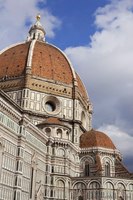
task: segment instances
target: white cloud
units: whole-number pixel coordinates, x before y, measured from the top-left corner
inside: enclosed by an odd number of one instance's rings
[[[95,15],[95,19],[96,31],[91,37],[91,42],[85,46],[74,47],[70,47],[65,50],[66,53],[70,58],[76,69],[83,79],[93,103],[94,107],[94,123],[96,127],[100,127],[103,123],[108,124],[113,124],[119,127],[123,128],[123,130],[127,129],[132,135],[131,130],[133,130],[132,122],[133,112],[133,105],[130,100],[133,99],[133,35],[133,1],[129,0],[125,1],[125,0],[115,1],[111,1],[111,3],[102,8],[98,8]]]
[[[40,9],[37,7],[37,3],[43,1],[41,0],[24,0],[20,1],[16,0],[0,0],[0,28],[1,32],[0,37],[1,48],[5,47],[10,44],[20,41],[25,40],[28,34],[28,32],[29,28],[25,26],[26,21],[29,20],[33,23],[35,22],[35,17],[39,12],[41,15],[41,21],[46,31],[47,35],[47,37],[54,37],[55,33],[54,30],[60,26],[61,22],[61,21],[50,13],[46,8]],[[46,2],[45,0],[42,2]]]
[[[131,151],[133,143],[133,137],[129,135],[125,132],[124,132],[117,127],[113,125],[103,125],[103,126],[99,128],[99,130],[105,133],[110,137],[112,141],[115,145],[118,150],[120,150],[120,151],[125,157],[128,156],[132,156],[132,151]]]
[[[133,168],[132,161],[128,161],[133,159],[131,151],[133,148],[132,146],[133,142],[133,126],[132,122],[133,116],[133,1],[131,0],[112,0],[111,3],[102,8],[99,8],[96,12],[95,17],[95,21],[96,31],[91,37],[91,42],[84,46],[74,47],[70,47],[65,50],[66,53],[70,58],[76,69],[81,76],[84,81],[93,104],[94,110],[93,121],[96,128],[101,130],[109,134],[118,149],[120,150],[129,166],[131,171]]]

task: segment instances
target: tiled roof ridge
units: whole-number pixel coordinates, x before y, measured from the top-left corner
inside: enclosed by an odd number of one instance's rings
[[[120,176],[119,177],[121,176],[124,177],[128,175],[129,177],[131,174],[120,160],[116,159],[115,168],[116,172],[116,176]]]

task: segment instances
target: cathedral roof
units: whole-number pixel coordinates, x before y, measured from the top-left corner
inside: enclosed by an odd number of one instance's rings
[[[47,118],[44,122],[43,120],[40,124],[36,124],[38,125],[36,126],[41,128],[42,126],[42,128],[46,126],[52,126],[50,125],[54,126],[53,125],[66,127],[67,128],[69,129],[69,127],[63,123],[64,122],[59,119],[60,118],[54,117],[51,117]]]
[[[49,44],[41,41],[36,41],[34,45],[34,49],[32,50],[32,54],[30,57],[32,63],[31,64],[31,74],[34,76],[47,79],[48,80],[58,81],[62,83],[68,84],[72,84],[74,76],[73,75],[72,70],[69,63],[67,59],[62,53],[61,51],[52,45]],[[8,49],[1,54],[0,57],[0,78],[5,77],[3,76],[11,77],[15,76],[16,77],[25,75],[26,67],[28,65],[28,61],[27,59],[29,55],[29,49],[31,45],[32,41],[21,44],[19,44],[13,47]]]
[[[7,77],[7,78],[12,77],[19,77],[24,75],[25,73],[25,67],[26,67],[28,51],[29,51],[30,42],[26,42],[28,43],[23,43],[19,44],[7,49],[0,54],[0,79]]]
[[[116,149],[116,148],[112,141],[105,133],[104,133],[93,129],[85,133],[80,136],[80,147],[82,148],[86,148],[99,147],[111,149]]]
[[[35,24],[31,27],[27,41],[25,42],[14,45],[0,52],[0,80],[6,81],[20,79],[20,77],[26,77],[26,74],[31,77],[41,80],[50,81],[53,83],[57,83],[68,86],[73,87],[78,87],[79,93],[87,102],[88,96],[85,88],[82,82],[79,77],[75,72],[69,60],[65,54],[60,49],[53,45],[49,44],[45,41],[45,32],[39,20],[39,16],[37,16],[37,20]],[[23,85],[27,85],[26,84],[23,80]],[[21,85],[22,88],[22,81],[20,81]],[[6,86],[9,88],[11,85]],[[31,80],[28,81],[28,85]],[[27,78],[24,79],[27,80]]]
[[[61,121],[59,121],[61,120],[55,117],[50,117],[48,118],[40,124],[51,125],[51,124],[54,125],[61,125],[61,126],[65,124]]]

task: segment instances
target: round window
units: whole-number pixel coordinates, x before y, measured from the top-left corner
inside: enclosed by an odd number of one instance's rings
[[[47,127],[46,129],[45,127],[45,131],[48,137],[49,136],[50,138],[51,130],[51,129]]]
[[[61,108],[59,99],[53,96],[46,96],[45,98],[44,96],[43,103],[44,104],[42,104],[45,111],[50,114],[58,114],[59,113]]]
[[[46,128],[45,131],[46,133],[50,133],[51,131],[51,129],[50,128]]]
[[[52,101],[48,101],[45,103],[45,107],[48,112],[52,112],[55,111],[56,107],[56,106]]]

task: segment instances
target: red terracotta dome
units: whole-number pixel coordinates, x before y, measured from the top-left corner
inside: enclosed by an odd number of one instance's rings
[[[50,80],[58,81],[67,84],[72,84],[73,80],[73,75],[72,70],[68,61],[64,55],[63,56],[62,52],[52,45],[46,43],[41,41],[36,41],[34,47],[32,54],[30,58],[32,67],[31,68],[33,77],[34,76],[44,78]],[[29,49],[31,45],[31,42],[26,42],[28,43],[19,44],[4,51],[0,56],[0,78],[4,77],[5,76],[9,77],[13,76],[17,77],[19,76],[23,76],[25,73],[26,68],[28,64]]]
[[[72,65],[66,55],[60,49],[55,46],[45,42],[45,32],[39,20],[40,18],[38,16],[36,23],[30,28],[29,35],[26,42],[20,43],[7,48],[0,52],[0,88],[6,91],[14,90],[12,88],[18,89],[27,88],[43,92],[43,90],[47,90],[48,86],[47,84],[51,83],[52,91],[57,91],[58,89],[54,87],[58,85],[61,86],[60,93],[61,91],[64,96],[66,92],[69,97],[74,97],[76,98],[80,96],[87,104],[88,100],[88,95],[83,83],[82,82],[79,77],[74,70]],[[75,96],[73,92],[73,91],[75,91]],[[54,86],[52,84],[56,84]],[[4,84],[3,82],[4,79]]]
[[[5,77],[19,77],[24,75],[25,71],[25,70],[27,59],[30,43],[31,42],[26,42],[28,43],[24,43],[16,45],[3,51],[0,55],[0,79],[4,78]]]
[[[93,129],[85,133],[80,136],[80,147],[82,148],[86,148],[99,147],[111,149],[116,149],[115,145],[113,143],[109,137],[104,133],[99,131],[97,131]]]
[[[75,72],[67,57],[66,56],[61,50],[54,46],[45,42],[36,40],[34,43],[34,48],[33,45],[33,39],[32,41],[19,44],[13,46],[0,53],[0,78],[1,80],[5,78],[5,76],[7,80],[16,78],[25,77],[27,66],[28,68],[30,64],[31,70],[31,76],[34,77],[43,79],[54,82],[58,82],[60,84],[66,84],[72,86],[73,86],[74,80],[78,81],[77,82],[79,91],[83,98],[87,100],[88,96],[85,88],[82,82],[79,77]]]

